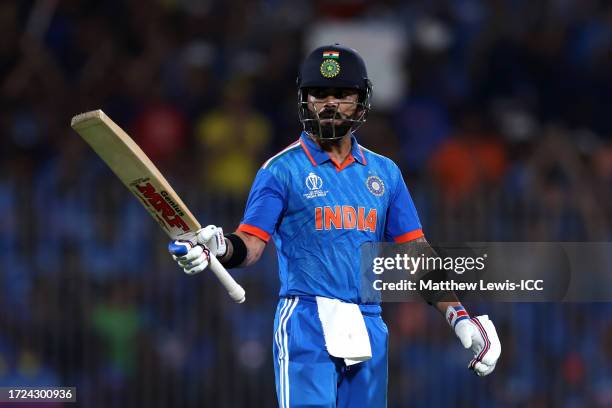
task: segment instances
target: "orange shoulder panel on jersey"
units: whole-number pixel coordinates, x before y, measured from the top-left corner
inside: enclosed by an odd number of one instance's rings
[[[424,235],[422,229],[417,229],[393,238],[396,243],[404,243],[412,241],[425,236]]]
[[[270,238],[270,234],[258,227],[246,224],[240,224],[238,228],[238,231],[244,232],[251,235],[255,236],[261,239],[265,242],[268,242]]]

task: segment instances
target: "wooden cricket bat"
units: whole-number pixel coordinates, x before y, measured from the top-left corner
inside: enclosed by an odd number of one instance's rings
[[[137,197],[150,214],[172,240],[188,241],[192,246],[197,244],[195,232],[201,228],[200,224],[157,168],[135,142],[101,110],[95,110],[74,116],[71,121],[71,127],[85,140],[131,192]],[[245,291],[231,276],[215,256],[211,256],[209,267],[221,282],[228,292],[231,298],[239,304],[245,301]]]

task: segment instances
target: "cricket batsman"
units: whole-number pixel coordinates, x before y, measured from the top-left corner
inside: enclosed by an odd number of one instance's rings
[[[414,204],[398,167],[393,161],[359,145],[354,131],[367,120],[372,88],[363,59],[355,50],[336,44],[315,49],[304,61],[297,80],[299,117],[304,129],[299,139],[266,161],[258,172],[252,186],[242,221],[235,232],[225,235],[220,227],[210,225],[197,232],[198,244],[181,257],[180,242],[171,242],[168,249],[186,274],[195,274],[207,268],[212,253],[227,268],[247,266],[257,262],[269,240],[273,239],[278,255],[280,286],[280,297],[274,321],[273,351],[277,397],[280,407],[387,407],[388,330],[381,316],[381,304],[361,302],[360,245],[370,242],[418,243],[428,248]],[[449,302],[448,293],[423,293],[425,299],[443,314],[463,346],[474,354],[468,367],[481,377],[493,372],[501,351],[501,346],[493,323],[486,315],[472,318],[454,296]]]

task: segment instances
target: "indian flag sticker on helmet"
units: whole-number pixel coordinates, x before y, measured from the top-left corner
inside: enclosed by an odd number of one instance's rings
[[[320,71],[323,77],[328,78],[332,78],[337,76],[340,72],[340,65],[337,60],[331,59],[325,59],[322,63],[320,67]]]
[[[339,52],[337,51],[324,51],[323,54],[323,58],[328,59],[326,58],[337,59],[339,58]]]

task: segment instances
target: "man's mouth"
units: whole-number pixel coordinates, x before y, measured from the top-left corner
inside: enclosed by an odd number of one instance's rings
[[[339,113],[334,111],[324,111],[319,114],[319,118],[323,123],[323,121],[328,122],[335,120],[343,120],[343,116]]]

